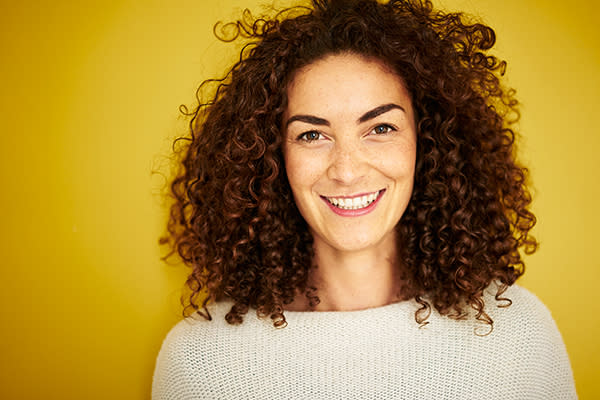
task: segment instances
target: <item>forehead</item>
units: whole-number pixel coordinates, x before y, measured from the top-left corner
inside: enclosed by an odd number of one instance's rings
[[[348,113],[363,113],[367,108],[385,103],[398,103],[406,107],[410,106],[410,96],[401,77],[382,61],[350,53],[330,55],[316,61],[296,71],[287,88],[288,103],[286,113],[288,114],[297,112],[319,114],[336,111],[344,111]]]

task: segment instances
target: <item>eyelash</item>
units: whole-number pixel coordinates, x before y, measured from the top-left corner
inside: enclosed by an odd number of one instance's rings
[[[315,131],[308,131],[301,134],[297,137],[297,140],[302,141],[309,142],[313,142],[319,140],[322,136],[321,132]],[[370,133],[372,133],[378,136],[381,135],[385,135],[390,133],[396,130],[395,128],[390,125],[386,124],[379,124],[372,129]],[[385,132],[381,132],[377,133],[376,130],[379,128],[385,128],[386,130]],[[307,135],[313,135],[313,134],[318,136],[314,138],[308,138]]]
[[[376,135],[385,135],[390,133],[396,130],[395,128],[390,125],[386,124],[380,124],[373,128],[371,132],[372,132]],[[375,132],[378,128],[382,128],[380,127],[386,128],[386,131],[381,133],[377,133]]]
[[[297,137],[297,140],[301,141],[310,142],[316,141],[320,139],[322,135],[320,132],[314,131],[308,131],[301,134]],[[316,134],[317,136],[317,138],[313,138],[311,139],[307,138],[307,134],[308,136],[310,134]]]

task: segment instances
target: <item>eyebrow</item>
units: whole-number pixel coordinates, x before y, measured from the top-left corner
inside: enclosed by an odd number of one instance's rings
[[[325,119],[310,115],[294,115],[288,119],[286,123],[286,128],[291,123],[295,121],[299,121],[304,122],[315,125],[321,125],[330,126],[330,122]]]
[[[387,112],[394,109],[399,109],[406,112],[402,106],[392,103],[379,106],[367,112],[360,117],[357,121],[359,123],[363,123]],[[290,125],[293,121],[298,121],[316,125],[330,126],[330,122],[325,119],[311,115],[294,115],[288,119],[286,123],[286,127]]]
[[[363,123],[387,112],[394,109],[399,109],[406,113],[404,108],[397,104],[390,103],[383,105],[379,106],[367,112],[363,115],[356,121],[359,123]]]

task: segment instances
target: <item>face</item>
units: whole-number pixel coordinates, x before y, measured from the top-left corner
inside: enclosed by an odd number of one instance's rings
[[[400,77],[389,70],[383,63],[351,54],[327,56],[297,71],[287,89],[288,105],[283,119],[285,164],[289,182],[298,208],[311,230],[316,246],[325,245],[341,251],[354,251],[385,246],[395,246],[395,229],[407,206],[412,192],[416,157],[416,133],[413,110],[409,95]]]

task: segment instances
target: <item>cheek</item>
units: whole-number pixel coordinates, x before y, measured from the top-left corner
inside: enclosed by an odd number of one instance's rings
[[[392,179],[401,179],[406,180],[410,178],[411,182],[414,177],[416,157],[416,150],[415,146],[409,145],[402,145],[400,146],[389,146],[377,159],[378,168],[383,174]]]
[[[314,155],[312,151],[294,150],[286,151],[284,155],[286,171],[289,183],[295,196],[300,196],[304,194],[299,191],[309,190],[319,179],[322,174],[324,166],[321,158]]]
[[[295,196],[299,195],[299,191],[304,187],[310,184],[310,170],[306,167],[306,163],[301,155],[294,151],[289,151],[285,153],[285,164],[288,180],[291,188]]]

